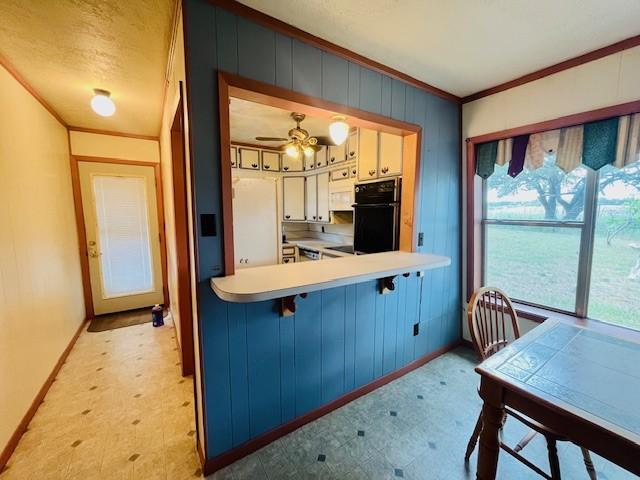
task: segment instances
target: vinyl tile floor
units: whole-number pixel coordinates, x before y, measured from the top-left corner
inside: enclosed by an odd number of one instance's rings
[[[155,328],[149,323],[96,333],[82,332],[4,470],[0,475],[0,480],[172,479],[180,480],[200,477],[200,465],[195,449],[195,428],[192,378],[182,378],[174,329],[171,325]]]
[[[482,406],[477,393],[478,375],[474,372],[475,356],[468,348],[459,348],[301,428],[210,476],[214,480],[273,480],[296,479],[389,480],[475,480],[476,451],[466,467],[464,461],[466,446]],[[565,442],[558,447],[563,479],[588,479],[579,447]],[[511,480],[540,479],[538,475],[507,455],[500,454],[498,478]],[[624,480],[638,478],[592,453],[599,480]],[[529,458],[548,471],[547,449],[543,438],[537,435],[523,452]],[[514,446],[529,430],[511,418],[504,428],[503,439]]]
[[[154,329],[149,323],[100,333],[83,333],[19,444],[0,480],[26,479],[155,479],[178,480],[202,477],[194,446],[193,381],[181,378],[173,328],[169,326]],[[214,480],[277,480],[300,479],[387,480],[471,480],[475,478],[476,452],[467,467],[462,458],[481,405],[476,391],[478,378],[474,371],[475,359],[470,349],[459,348],[301,428],[208,477]],[[565,443],[558,446],[563,479],[588,479],[578,446]],[[510,457],[501,454],[498,478],[512,480],[541,478]],[[599,480],[625,480],[638,478],[593,454]],[[537,435],[524,451],[527,457],[547,469],[545,440]],[[505,426],[504,439],[514,445],[527,432],[525,427],[512,419]]]

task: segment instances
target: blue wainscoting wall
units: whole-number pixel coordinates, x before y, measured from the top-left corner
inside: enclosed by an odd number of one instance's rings
[[[460,112],[457,104],[333,55],[200,0],[185,1],[184,24],[187,43],[187,59],[196,213],[216,213],[221,233],[220,152],[217,91],[217,71],[221,70],[422,126],[423,131],[420,178],[419,230],[424,232],[424,245],[418,250],[451,257],[452,266],[429,272],[423,277],[401,277],[397,288],[391,295],[378,295],[374,281],[312,293],[305,299],[299,299],[295,317],[279,317],[276,301],[236,304],[221,301],[209,287],[208,278],[222,274],[222,236],[202,237],[198,231],[199,308],[208,458],[214,457],[401,367],[460,338],[461,279],[460,274]],[[420,322],[420,334],[413,337],[413,323]]]

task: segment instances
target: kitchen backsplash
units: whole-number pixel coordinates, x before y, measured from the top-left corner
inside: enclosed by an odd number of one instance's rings
[[[290,223],[282,222],[283,233],[290,239],[311,238],[342,244],[353,245],[353,223],[341,224],[329,224],[325,225],[308,223]]]

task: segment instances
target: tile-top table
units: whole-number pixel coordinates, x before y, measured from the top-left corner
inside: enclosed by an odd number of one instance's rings
[[[547,321],[486,360],[475,369],[481,376],[480,394],[483,400],[483,430],[480,437],[477,476],[481,480],[495,479],[499,452],[499,433],[505,405],[522,413],[567,437],[574,442],[608,459],[635,474],[640,476],[640,344],[616,338],[554,320]]]

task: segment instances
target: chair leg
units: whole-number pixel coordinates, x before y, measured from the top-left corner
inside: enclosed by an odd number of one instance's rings
[[[547,443],[548,455],[551,473],[551,478],[554,480],[561,480],[560,468],[558,455],[557,450],[556,440],[551,438],[546,437]]]
[[[518,452],[525,448],[530,441],[538,434],[535,430],[531,429],[519,442],[514,449],[515,452]]]
[[[597,477],[593,462],[592,461],[589,450],[585,448],[580,447],[581,449],[584,461],[590,480],[597,480]]]
[[[482,429],[482,413],[480,413],[475,426],[467,447],[465,457],[465,462],[468,462],[470,457],[474,450],[478,440],[479,435]]]

